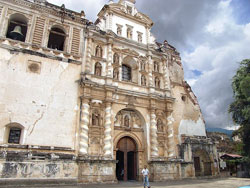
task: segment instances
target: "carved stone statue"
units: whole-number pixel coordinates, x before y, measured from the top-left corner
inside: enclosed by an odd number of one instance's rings
[[[155,77],[155,86],[156,88],[160,88],[160,79],[157,77]]]
[[[157,123],[157,128],[158,132],[163,132],[163,124],[160,118],[159,120],[158,118]]]
[[[94,112],[93,114],[92,112],[92,125],[95,126],[100,126],[100,114],[99,116],[98,112]]]
[[[128,115],[126,115],[124,119],[124,125],[125,127],[129,127],[130,125],[128,124],[130,124],[129,120],[130,122]]]
[[[121,36],[122,34],[122,28],[121,27],[117,27],[117,35]]]
[[[145,70],[145,62],[143,60],[141,63],[141,70]]]
[[[154,70],[155,72],[159,72],[159,66],[158,62],[154,62]]]
[[[98,57],[102,57],[102,48],[99,44],[96,48],[96,56]]]
[[[113,72],[113,78],[116,80],[120,79],[119,78],[119,72],[118,68],[115,68]]]
[[[143,74],[141,77],[141,84],[142,86],[146,86],[146,78]]]
[[[98,61],[95,66],[95,75],[100,76],[101,76],[102,70],[102,66]]]
[[[115,64],[119,64],[119,56],[116,52],[113,57],[113,63]]]

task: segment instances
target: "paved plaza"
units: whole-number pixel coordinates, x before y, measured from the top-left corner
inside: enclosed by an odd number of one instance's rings
[[[173,181],[161,182],[157,183],[151,182],[151,187],[154,188],[237,188],[241,186],[250,185],[250,179],[242,178],[220,178],[216,179],[205,179],[187,180]],[[50,188],[55,188],[59,187],[66,188],[128,188],[128,187],[132,188],[143,187],[141,182],[137,182],[135,181],[133,182],[120,182],[117,184],[106,184],[94,185],[64,186],[50,186]],[[16,187],[14,188],[21,187],[26,187],[24,186],[14,186]],[[47,188],[43,186],[38,186],[37,187],[40,187]],[[10,187],[15,187],[11,186],[7,186]],[[2,187],[1,184],[0,187]]]

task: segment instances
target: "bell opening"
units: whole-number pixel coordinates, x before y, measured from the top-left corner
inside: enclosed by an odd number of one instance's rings
[[[13,20],[11,20],[9,24],[7,33],[6,37],[11,39],[20,41],[25,42],[25,39],[27,31],[27,24],[24,22],[17,21]]]

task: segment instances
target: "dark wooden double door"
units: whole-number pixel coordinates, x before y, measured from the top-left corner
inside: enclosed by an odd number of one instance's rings
[[[118,161],[116,165],[116,175],[118,180],[126,181],[129,180],[136,180],[137,174],[137,158],[136,145],[134,141],[134,140],[129,137],[124,137],[118,142],[117,147],[116,160]]]

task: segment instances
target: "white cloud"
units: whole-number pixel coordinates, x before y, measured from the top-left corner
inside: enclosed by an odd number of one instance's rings
[[[193,85],[193,89],[198,98],[203,113],[208,126],[213,127],[227,127],[233,124],[227,112],[229,104],[233,101],[231,85],[232,78],[236,71],[239,65],[238,62],[250,56],[249,50],[250,36],[250,24],[244,25],[238,25],[232,15],[232,7],[230,7],[230,1],[223,1],[219,4],[217,14],[214,15],[208,24],[204,26],[206,28],[204,34],[206,38],[206,42],[202,43],[195,47],[194,51],[190,53],[186,52],[183,55],[183,60],[185,64],[186,71],[191,72],[195,67],[204,73],[194,81]],[[191,80],[193,78],[187,78]]]

